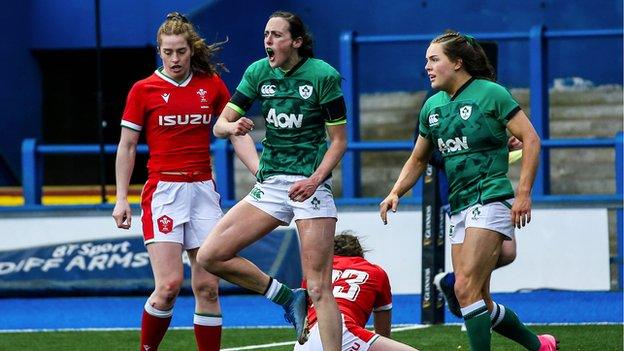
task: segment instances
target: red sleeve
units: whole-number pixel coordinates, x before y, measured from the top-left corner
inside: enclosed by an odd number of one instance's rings
[[[378,293],[375,301],[374,308],[375,311],[388,310],[392,308],[392,297],[390,283],[387,274],[383,269],[379,268],[380,274],[380,282],[381,286],[378,290]]]
[[[141,131],[143,127],[145,115],[144,98],[141,92],[141,87],[139,83],[135,83],[128,94],[126,101],[126,105],[122,116],[122,120],[121,125],[128,128],[138,131]]]

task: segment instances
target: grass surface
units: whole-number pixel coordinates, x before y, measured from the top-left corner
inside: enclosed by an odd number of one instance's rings
[[[134,350],[138,348],[139,331],[78,331],[70,332],[0,333],[0,350],[43,350],[47,351],[64,350],[91,350],[95,351]],[[530,326],[538,333],[549,333],[555,335],[560,341],[560,350],[611,351],[623,350],[623,325],[571,325],[569,326]],[[469,350],[466,333],[461,331],[458,325],[452,326],[433,326],[428,328],[393,332],[393,338],[413,346],[423,351]],[[294,331],[290,329],[251,328],[247,329],[227,329],[223,330],[222,349],[230,349],[247,346],[286,342],[294,340]],[[192,330],[169,330],[159,350],[195,350],[196,348]],[[494,333],[492,339],[492,350],[504,350],[508,351],[525,350],[520,346]],[[292,350],[292,344],[260,348],[254,348],[254,350],[281,351]]]

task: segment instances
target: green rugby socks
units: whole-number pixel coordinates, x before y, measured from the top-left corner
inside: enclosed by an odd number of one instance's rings
[[[538,351],[541,345],[541,344],[536,334],[529,329],[521,322],[516,314],[512,310],[494,302],[491,317],[492,329],[501,335],[516,342],[531,351]]]
[[[466,307],[462,307],[461,310],[466,327],[469,339],[470,347],[472,351],[490,351],[491,341],[491,322],[487,307],[483,300],[480,300]]]
[[[278,280],[271,277],[270,281],[264,296],[276,303],[283,306],[288,304],[294,297],[292,290],[287,286],[279,282]]]

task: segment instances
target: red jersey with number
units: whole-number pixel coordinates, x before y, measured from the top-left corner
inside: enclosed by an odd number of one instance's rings
[[[382,268],[369,262],[365,259],[360,257],[354,257],[334,256],[333,261],[332,282],[333,280],[333,293],[340,311],[346,319],[350,319],[359,326],[364,327],[369,318],[372,311],[380,311],[392,309],[392,300],[390,284],[387,274]],[[313,307],[309,309],[308,319],[311,326],[316,322],[316,312]]]
[[[128,95],[121,125],[136,131],[145,131],[150,156],[147,167],[150,175],[164,171],[175,171],[211,173],[210,144],[212,131],[211,122],[216,119],[230,98],[229,92],[219,75],[192,74],[180,84],[157,70],[152,75],[134,84]]]

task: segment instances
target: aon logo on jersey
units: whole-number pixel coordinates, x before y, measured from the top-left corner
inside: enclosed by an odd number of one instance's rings
[[[469,148],[467,140],[467,137],[464,136],[460,138],[458,137],[444,141],[440,138],[438,138],[438,145],[439,149],[442,154],[446,154],[450,152],[455,152],[463,150],[468,150]]]
[[[266,118],[267,123],[272,124],[276,127],[281,128],[290,128],[288,129],[297,128],[301,128],[303,118],[303,114],[294,115],[296,114],[277,113],[275,109],[271,108]]]

